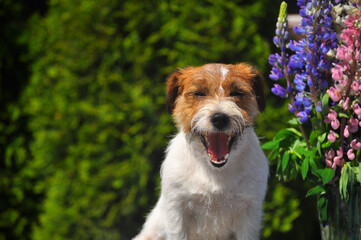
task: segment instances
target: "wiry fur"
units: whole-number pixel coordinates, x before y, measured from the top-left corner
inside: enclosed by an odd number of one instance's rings
[[[232,65],[213,64],[202,67],[192,73],[177,73],[176,79],[168,82],[168,98],[172,98],[174,102],[168,102],[169,109],[174,115],[179,127],[180,131],[169,144],[166,157],[161,169],[161,196],[153,210],[147,218],[142,230],[135,240],[199,240],[220,240],[227,239],[250,240],[259,239],[262,215],[262,204],[265,196],[268,173],[268,162],[260,147],[258,139],[252,127],[254,119],[260,107],[259,101],[262,101],[262,96],[257,96],[258,89],[253,89],[251,68],[247,65],[243,65],[241,70]],[[220,112],[230,117],[230,122],[224,132],[235,137],[229,153],[229,158],[226,164],[220,168],[213,167],[208,158],[206,149],[200,135],[216,131],[210,120],[212,114]],[[198,99],[188,96],[187,88],[193,89],[194,75],[205,79],[209,72],[213,78],[210,84],[218,83],[218,87],[211,90],[211,85],[206,85],[209,97]],[[238,85],[242,85],[247,94],[236,99],[229,93],[237,85],[227,86],[227,78],[230,82],[235,81],[231,76],[236,71],[244,77]],[[176,92],[177,96],[169,96],[171,92]]]

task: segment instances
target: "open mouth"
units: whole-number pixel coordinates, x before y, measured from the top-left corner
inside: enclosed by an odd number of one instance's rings
[[[205,134],[200,134],[202,141],[206,148],[207,152],[207,154],[212,165],[219,168],[223,166],[227,163],[229,156],[230,149],[233,142],[234,138],[235,135],[229,135],[223,132],[215,132],[211,133]]]

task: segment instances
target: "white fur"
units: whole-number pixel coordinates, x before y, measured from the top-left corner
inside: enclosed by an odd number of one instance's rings
[[[223,81],[226,77],[229,71],[229,69],[224,66],[221,66],[220,70],[222,75],[222,79]]]
[[[238,134],[232,146],[228,162],[222,168],[216,168],[210,163],[206,150],[197,134],[193,132],[185,133],[181,130],[170,143],[165,160],[162,165],[161,172],[161,196],[155,207],[148,217],[139,235],[133,239],[138,240],[221,240],[225,239],[252,240],[259,239],[259,233],[261,228],[262,206],[265,195],[268,175],[268,162],[260,147],[258,139],[251,126],[246,126],[243,118],[236,106],[229,101],[224,101],[217,103],[210,103],[196,114],[193,120],[193,128],[199,131],[214,131],[209,123],[209,116],[216,111],[221,111],[235,116],[233,121],[231,117],[230,127],[226,131],[238,132],[242,128],[242,133]]]

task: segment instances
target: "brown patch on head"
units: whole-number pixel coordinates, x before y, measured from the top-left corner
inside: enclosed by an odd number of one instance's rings
[[[244,82],[248,84],[248,90],[252,94],[248,96],[251,97],[255,97],[257,103],[258,111],[260,112],[264,111],[265,107],[265,106],[264,83],[263,78],[257,70],[253,67],[249,65],[244,63],[240,63],[240,64],[235,65],[235,71],[231,71],[233,72],[237,79],[237,76],[241,82]]]
[[[191,131],[191,123],[193,118],[197,113],[201,109],[208,104],[212,104],[223,101],[232,101],[237,105],[238,109],[242,114],[246,122],[251,123],[258,112],[264,110],[264,103],[263,82],[261,77],[258,72],[254,70],[251,66],[242,63],[237,65],[209,64],[199,67],[190,67],[178,70],[169,77],[167,89],[167,109],[175,118],[178,124],[180,124],[185,132]]]

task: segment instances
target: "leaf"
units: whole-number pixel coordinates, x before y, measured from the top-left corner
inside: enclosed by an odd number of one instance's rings
[[[318,141],[322,143],[324,142],[327,136],[327,134],[325,131],[323,134],[318,136]]]
[[[334,170],[329,168],[324,168],[326,169],[321,169],[317,171],[319,173],[322,180],[323,184],[328,184],[332,179],[335,173],[335,171]]]
[[[310,135],[309,141],[312,146],[314,143],[314,142],[320,134],[320,131],[319,130],[315,130],[311,132]]]
[[[278,148],[278,146],[280,142],[280,140],[274,140],[267,142],[263,144],[262,143],[262,147],[261,145],[262,149],[267,150],[271,150],[277,148]]]
[[[309,161],[308,159],[304,159],[304,161],[302,163],[301,170],[301,174],[304,181],[306,177],[309,169]]]
[[[287,130],[289,129],[284,129],[280,130],[280,131],[276,133],[275,138],[276,139],[283,139],[288,137],[293,134],[289,131]]]
[[[348,163],[347,162],[344,166],[340,179],[339,184],[339,189],[341,196],[342,199],[347,201],[348,197],[348,184],[351,171],[348,169],[350,168]]]
[[[331,146],[333,143],[329,141],[326,142],[321,145],[323,149],[327,149],[327,148],[331,147]]]
[[[317,149],[320,156],[322,156],[321,144],[318,140],[317,145]]]
[[[346,114],[342,112],[338,113],[339,118],[340,117],[348,118],[350,117]]]
[[[323,195],[321,195],[318,200],[317,205],[318,210],[320,215],[320,220],[323,225],[325,225],[327,221],[328,217],[327,213],[328,205],[328,199]]]
[[[277,169],[276,170],[277,174],[280,174],[281,164],[283,162],[279,161],[277,163]]]
[[[274,138],[275,140],[289,138],[287,137],[296,136],[301,137],[302,135],[297,129],[293,128],[285,128],[287,129],[283,129],[278,132],[277,133]]]
[[[282,161],[282,171],[286,171],[285,170],[287,167],[289,160],[289,151],[286,151],[283,156]]]
[[[321,193],[325,191],[325,189],[319,185],[315,187],[310,189],[307,193],[306,196],[307,197]]]
[[[353,167],[354,174],[355,172],[357,182],[360,184],[361,184],[361,164],[357,165],[359,166]]]
[[[317,165],[316,165],[314,157],[311,157],[310,160],[310,162],[309,162],[312,169],[313,170],[317,171],[318,169]]]
[[[302,133],[296,129],[294,128],[287,128],[286,130],[292,133],[295,133],[293,134],[300,136],[298,137],[302,137]]]
[[[329,94],[327,93],[326,92],[324,96],[323,94],[321,101],[322,107],[322,113],[325,117],[329,112],[329,103],[328,105],[329,99]]]
[[[300,123],[301,122],[297,119],[299,118],[294,118],[290,120],[289,119],[288,124],[293,125],[297,125],[297,127]]]

